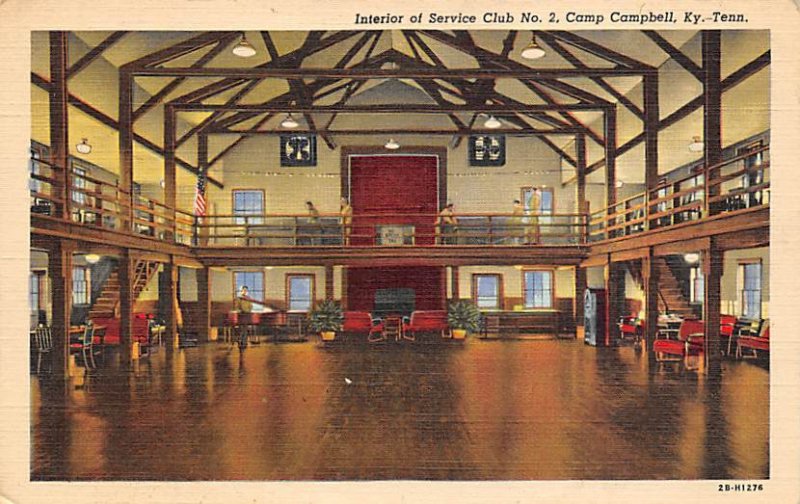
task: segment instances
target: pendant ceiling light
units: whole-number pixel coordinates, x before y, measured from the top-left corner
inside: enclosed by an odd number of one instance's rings
[[[100,261],[100,256],[97,254],[89,253],[91,254],[86,254],[84,257],[85,261],[89,264],[95,264]]]
[[[534,33],[529,44],[524,48],[520,54],[522,58],[531,60],[538,59],[545,56],[545,51],[537,44]]]
[[[253,46],[249,42],[246,38],[246,36],[243,32],[240,40],[232,50],[233,54],[240,57],[246,58],[254,56],[257,52]]]
[[[702,152],[704,148],[704,143],[702,140],[700,136],[694,136],[691,143],[689,145],[689,151],[694,152]]]
[[[624,181],[620,180],[616,180],[615,185],[616,188],[622,188],[624,185]]]
[[[687,263],[692,264],[694,264],[698,262],[701,256],[697,253],[688,253],[684,255],[684,259]]]
[[[76,149],[78,153],[84,154],[88,154],[92,152],[92,146],[88,143],[88,139],[86,138],[82,138],[82,141],[75,146]]]
[[[387,149],[392,150],[396,150],[400,148],[400,144],[393,139],[391,137],[386,143],[384,146]]]
[[[491,129],[496,129],[501,127],[502,123],[492,115],[484,122],[484,127]]]
[[[291,113],[288,113],[281,123],[281,126],[285,128],[290,129],[296,128],[300,125],[299,124],[293,117]]]

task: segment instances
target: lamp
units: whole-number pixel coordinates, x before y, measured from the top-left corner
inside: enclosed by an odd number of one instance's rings
[[[542,57],[546,54],[544,50],[537,44],[534,33],[529,44],[521,51],[520,56],[525,59],[533,60],[534,59],[538,59]]]
[[[253,46],[249,42],[246,38],[245,34],[243,31],[241,40],[236,44],[232,50],[233,54],[242,58],[246,58],[254,56],[257,52]]]
[[[165,179],[161,179],[160,182],[160,186],[163,190],[165,188],[166,184]]]
[[[392,150],[396,150],[400,148],[400,144],[393,139],[391,137],[386,143],[384,146],[387,149]]]
[[[700,136],[694,136],[691,142],[688,147],[690,152],[702,152],[704,148],[704,143]]]
[[[281,123],[281,126],[285,128],[290,129],[297,128],[300,124],[295,120],[290,111]]]
[[[487,128],[492,129],[496,129],[502,127],[502,123],[492,115],[490,115],[488,119],[484,122],[484,126]]]
[[[694,264],[698,262],[701,256],[697,253],[688,253],[684,255],[684,259],[687,263],[692,264]]]
[[[617,181],[616,179],[615,186],[617,188],[621,188],[624,186],[624,182],[623,181],[618,179]]]
[[[85,261],[89,264],[95,264],[100,261],[100,257],[98,254],[90,253],[91,254],[86,254],[84,257]]]
[[[82,138],[82,141],[75,146],[75,147],[77,151],[78,152],[82,154],[88,154],[92,152],[92,146],[88,143],[88,139],[86,138]]]

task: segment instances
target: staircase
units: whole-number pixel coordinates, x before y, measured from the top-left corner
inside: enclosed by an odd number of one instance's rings
[[[681,281],[676,275],[666,258],[658,257],[654,259],[654,264],[658,271],[659,285],[658,307],[661,314],[673,314],[683,318],[688,317],[692,317],[697,315],[688,298],[687,294],[681,286]],[[636,262],[627,262],[626,264],[631,275],[641,288],[644,289],[644,284],[641,269]],[[688,284],[688,278],[684,282]]]
[[[691,317],[695,315],[695,311],[681,286],[681,282],[675,275],[672,269],[666,259],[662,257],[657,257],[654,264],[658,271],[659,279],[659,312],[673,314],[683,318],[687,317]]]
[[[120,285],[118,272],[115,268],[109,275],[100,294],[90,309],[88,319],[100,318],[118,318],[120,305]],[[140,260],[135,263],[134,269],[133,290],[133,299],[136,300],[160,266],[158,262]]]

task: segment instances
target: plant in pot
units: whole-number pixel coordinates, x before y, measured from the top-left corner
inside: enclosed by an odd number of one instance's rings
[[[478,332],[480,328],[480,320],[481,314],[477,307],[472,301],[466,300],[461,300],[450,303],[448,313],[448,323],[452,331],[453,339],[464,339],[468,332]]]
[[[331,341],[335,339],[335,333],[341,330],[344,318],[341,306],[336,302],[332,300],[326,300],[319,303],[309,314],[309,328],[313,331],[319,333],[323,341]]]

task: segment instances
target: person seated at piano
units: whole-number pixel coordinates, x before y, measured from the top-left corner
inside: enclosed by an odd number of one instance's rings
[[[234,306],[235,311],[242,313],[252,313],[253,299],[249,297],[248,292],[248,286],[242,286],[236,298]]]

